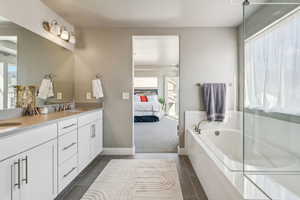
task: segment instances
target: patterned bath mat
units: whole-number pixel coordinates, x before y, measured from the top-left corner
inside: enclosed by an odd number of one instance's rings
[[[102,172],[81,199],[82,200],[183,200],[176,164],[174,160],[150,160],[146,159],[128,160],[124,159],[122,160],[111,160]]]

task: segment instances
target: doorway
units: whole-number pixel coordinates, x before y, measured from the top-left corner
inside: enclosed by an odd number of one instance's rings
[[[175,35],[165,35],[163,36],[133,36],[133,91],[134,95],[133,99],[134,127],[134,140],[136,153],[177,153],[177,148],[179,141],[178,133],[179,107],[179,37]]]

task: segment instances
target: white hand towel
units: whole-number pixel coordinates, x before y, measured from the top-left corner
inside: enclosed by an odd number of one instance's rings
[[[48,98],[50,97],[54,97],[54,90],[53,83],[50,79],[49,85],[49,89]]]
[[[48,79],[43,79],[39,89],[39,93],[38,96],[40,99],[44,99],[45,100],[50,97],[54,96],[53,87],[52,81]]]
[[[101,80],[100,79],[96,79],[92,81],[93,96],[97,99],[104,97],[102,86]]]

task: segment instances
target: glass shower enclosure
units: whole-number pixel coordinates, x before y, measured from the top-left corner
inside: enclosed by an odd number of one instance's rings
[[[244,9],[243,40],[242,44],[244,53],[240,75],[243,82],[242,98],[243,118],[243,172],[245,177],[259,188],[269,199],[280,200],[300,200],[300,0],[280,0],[274,1],[252,0],[244,2]]]

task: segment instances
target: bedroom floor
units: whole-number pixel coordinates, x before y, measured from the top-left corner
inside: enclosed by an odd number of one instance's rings
[[[159,122],[149,123],[134,123],[135,143],[136,153],[177,153],[177,147],[179,139],[177,133],[177,120],[172,119],[168,117],[163,117]]]

